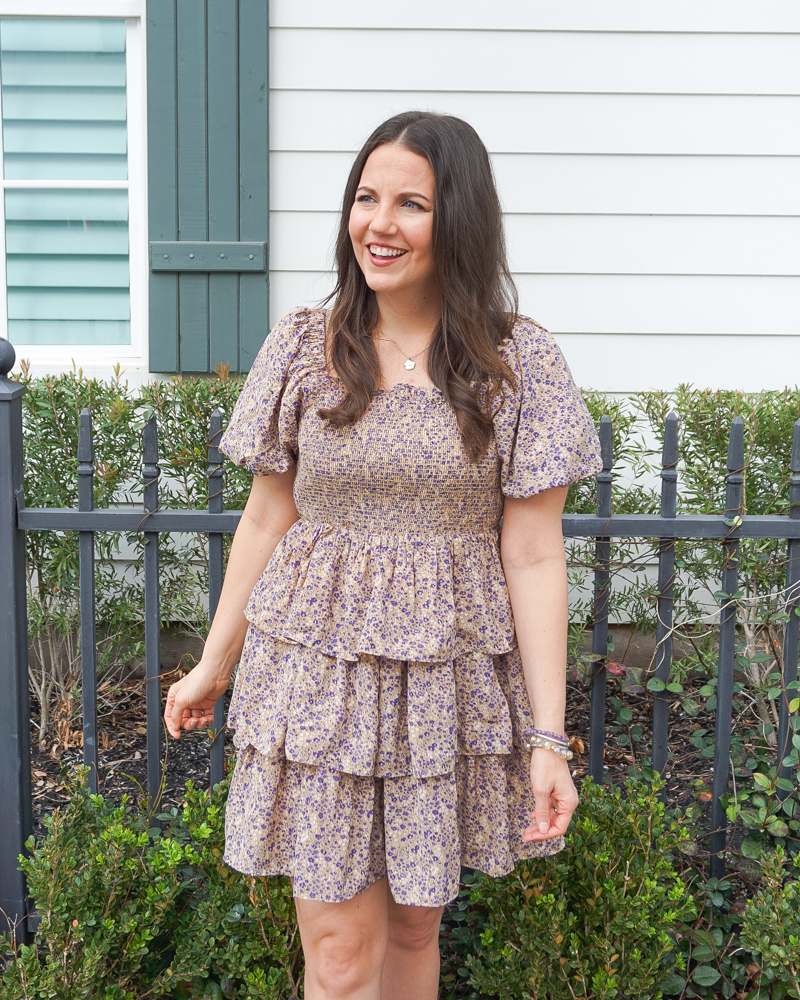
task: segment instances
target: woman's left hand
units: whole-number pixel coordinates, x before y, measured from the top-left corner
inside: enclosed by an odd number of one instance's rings
[[[523,834],[523,840],[527,842],[541,841],[565,834],[578,801],[578,794],[571,776],[567,762],[546,748],[536,748],[531,753],[531,782],[535,803],[535,810],[531,815],[532,826],[527,826]]]

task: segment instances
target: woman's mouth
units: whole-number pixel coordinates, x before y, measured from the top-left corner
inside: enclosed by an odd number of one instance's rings
[[[370,259],[373,264],[380,267],[384,267],[393,263],[408,252],[407,250],[376,244],[371,244],[367,246]]]

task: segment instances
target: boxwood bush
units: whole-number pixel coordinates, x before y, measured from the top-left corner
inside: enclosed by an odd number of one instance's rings
[[[660,782],[628,782],[625,789],[595,786],[588,778],[583,784],[580,804],[571,824],[566,851],[552,857],[519,863],[512,875],[502,879],[479,878],[471,894],[472,902],[488,911],[475,954],[464,956],[470,983],[481,995],[507,1000],[609,1000],[623,996],[628,1000],[661,1000],[663,987],[683,982],[675,973],[684,966],[673,933],[695,914],[694,902],[674,862],[673,852],[689,835],[676,814],[668,812],[658,796]]]
[[[89,792],[85,769],[80,769],[69,805],[46,818],[47,834],[39,843],[29,842],[30,855],[20,860],[41,922],[33,944],[18,946],[9,935],[3,940],[6,966],[2,976],[3,1000],[84,1000],[143,1000],[147,998],[263,998],[277,1000],[297,993],[302,974],[302,954],[288,879],[259,880],[242,876],[223,863],[225,805],[228,783],[201,792],[189,783],[182,807],[159,816],[160,825],[150,826],[150,815],[124,798],[120,806]]]

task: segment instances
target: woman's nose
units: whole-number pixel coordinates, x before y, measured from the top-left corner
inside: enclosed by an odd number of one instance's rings
[[[394,218],[394,214],[391,206],[379,205],[377,212],[371,221],[371,228],[375,233],[388,234],[396,232],[397,228]]]

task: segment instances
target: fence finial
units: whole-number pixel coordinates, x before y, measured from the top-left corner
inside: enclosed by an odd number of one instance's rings
[[[0,337],[0,378],[5,378],[12,369],[16,359],[16,353],[10,341],[4,338]]]
[[[601,457],[604,471],[609,471],[613,466],[613,424],[611,419],[608,415],[604,415],[601,419],[598,431],[601,449]]]
[[[800,473],[800,417],[794,424],[793,440],[792,447],[790,468],[792,473]]]
[[[794,424],[793,438],[790,465],[790,475],[789,479],[790,489],[790,503],[789,516],[793,519],[800,519],[800,418]]]
[[[730,473],[742,473],[744,465],[744,424],[741,416],[736,416],[731,423],[727,461],[727,468]]]

